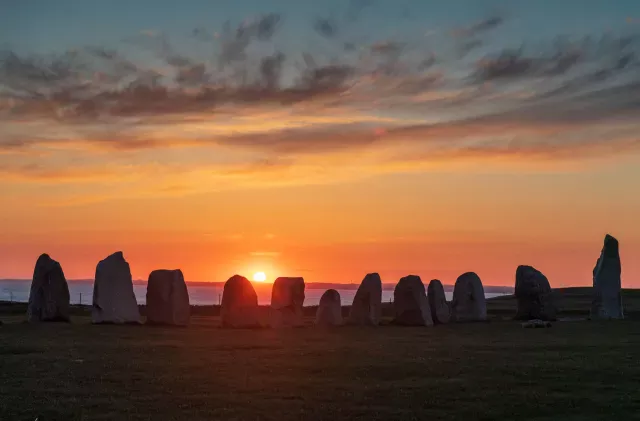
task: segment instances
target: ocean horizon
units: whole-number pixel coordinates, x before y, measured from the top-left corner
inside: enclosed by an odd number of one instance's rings
[[[340,293],[342,305],[351,305],[359,284],[315,283],[306,283],[304,306],[311,306],[318,305],[321,296],[329,288],[335,289]],[[186,282],[191,305],[217,305],[221,303],[224,282]],[[21,302],[28,302],[31,280],[25,279],[0,279],[0,301]],[[93,293],[93,280],[68,280],[71,304],[79,304],[88,305],[92,303]],[[269,305],[271,301],[271,291],[272,283],[259,283],[253,282],[258,298],[259,305]],[[147,282],[142,280],[133,280],[134,293],[138,304],[146,304],[146,289]],[[485,296],[489,298],[513,293],[513,288],[507,287],[485,286]],[[382,302],[393,302],[393,288],[396,284],[383,284]],[[452,298],[453,286],[445,284],[445,295],[449,302]]]

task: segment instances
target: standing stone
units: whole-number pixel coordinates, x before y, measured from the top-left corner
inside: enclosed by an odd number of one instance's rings
[[[37,260],[30,290],[27,313],[28,320],[31,322],[50,321],[69,321],[69,312],[70,296],[68,286],[61,265],[46,254],[42,254]]]
[[[432,326],[433,322],[428,300],[426,294],[424,285],[419,276],[411,275],[401,278],[394,290],[394,305],[395,315],[394,324],[412,326]]]
[[[604,240],[604,245],[593,272],[593,298],[591,310],[591,319],[623,319],[624,317],[621,296],[621,263],[619,253],[619,243],[615,238],[607,234]]]
[[[381,317],[382,284],[381,279],[378,273],[370,273],[365,276],[356,293],[349,314],[348,323],[354,325],[378,325],[380,321]]]
[[[189,324],[190,314],[190,308],[189,297],[187,287],[181,270],[155,270],[149,274],[146,297],[146,308],[147,324],[153,324],[185,326]]]
[[[552,296],[552,292],[549,281],[541,272],[530,266],[519,266],[516,272],[515,295],[518,306],[516,317],[517,320],[530,320],[537,319],[547,321],[556,320],[556,310]]]
[[[112,323],[119,324],[140,322],[140,317],[136,299],[133,288],[132,276],[129,265],[125,259],[122,252],[118,251],[98,263],[96,270],[93,294],[92,317],[92,322],[97,324],[102,323]]]
[[[223,327],[232,328],[252,328],[260,326],[258,298],[254,288],[250,281],[245,277],[238,275],[234,275],[225,282],[222,298],[221,309],[221,318]]]
[[[303,277],[280,277],[275,280],[272,288],[271,307],[271,327],[294,327],[303,325],[303,305],[305,297],[305,285]]]
[[[334,289],[329,289],[321,296],[316,315],[316,325],[333,326],[337,326],[342,324],[342,311],[340,294]]]
[[[449,306],[446,300],[445,292],[442,284],[439,280],[435,279],[429,283],[427,290],[428,294],[427,296],[432,317],[434,323],[444,324],[449,322],[451,314]]]
[[[481,280],[478,275],[473,272],[466,272],[457,279],[454,287],[453,298],[451,308],[451,320],[458,322],[487,321],[487,316],[486,303],[483,286]]]

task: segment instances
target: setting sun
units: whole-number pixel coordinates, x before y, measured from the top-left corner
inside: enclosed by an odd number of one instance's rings
[[[255,272],[253,276],[253,280],[257,282],[265,282],[266,280],[266,274],[263,272]]]

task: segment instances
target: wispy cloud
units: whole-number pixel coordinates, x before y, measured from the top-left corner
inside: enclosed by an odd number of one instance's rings
[[[480,20],[469,25],[464,27],[455,28],[452,30],[452,34],[454,37],[461,38],[466,37],[464,38],[474,37],[480,35],[496,28],[503,24],[505,20],[504,16],[498,15],[493,15]]]
[[[348,40],[342,35],[357,20],[364,19],[373,2],[353,0],[343,14],[315,19],[308,27],[341,54],[329,58],[311,48],[303,52],[283,51],[272,40],[287,27],[286,17],[272,12],[237,23],[228,22],[217,30],[195,28],[190,38],[193,43],[210,45],[215,53],[210,57],[196,56],[193,49],[180,49],[162,30],[145,30],[126,39],[126,47],[86,46],[58,54],[36,55],[8,49],[0,53],[0,167],[4,182],[77,183],[127,180],[156,194],[181,194],[208,189],[227,188],[232,185],[284,185],[290,183],[330,182],[384,172],[425,170],[429,167],[467,161],[534,165],[621,154],[639,150],[640,37],[634,33],[604,34],[550,39],[527,43],[525,38],[513,46],[493,45],[488,35],[501,30],[508,18],[498,14],[446,32],[449,41],[430,49],[412,39]],[[152,189],[147,186],[150,177],[157,181]],[[153,60],[140,59],[151,53]]]

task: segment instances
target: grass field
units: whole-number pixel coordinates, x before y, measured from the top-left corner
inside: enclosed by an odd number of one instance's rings
[[[0,420],[219,420],[341,420],[351,419],[492,420],[626,420],[640,417],[640,321],[602,322],[559,322],[549,329],[522,329],[519,323],[505,320],[513,304],[510,298],[490,302],[491,323],[439,326],[433,329],[392,327],[319,329],[311,326],[292,330],[223,330],[216,316],[194,316],[192,326],[186,329],[137,326],[92,326],[80,309],[72,324],[28,325],[19,322],[23,316],[4,311],[0,333]],[[565,291],[567,303],[579,306],[566,309],[569,315],[585,314],[581,291]],[[633,310],[640,301],[636,291],[625,291],[625,304]]]

